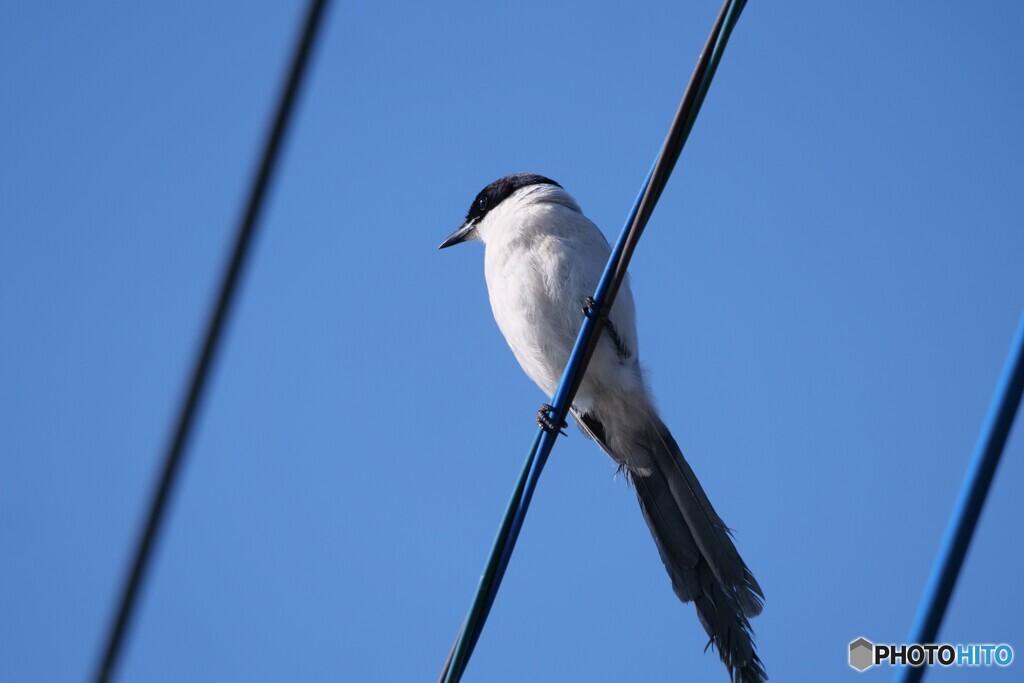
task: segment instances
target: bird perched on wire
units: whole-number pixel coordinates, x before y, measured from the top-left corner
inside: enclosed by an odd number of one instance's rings
[[[715,511],[667,427],[662,423],[645,383],[639,362],[634,300],[627,280],[622,285],[570,410],[580,428],[610,456],[633,485],[644,516],[678,597],[684,602],[693,602],[700,620],[734,682],[753,683],[768,679],[755,648],[749,618],[762,612],[763,592],[733,544],[730,531]],[[592,313],[590,295],[595,291],[611,250],[603,234],[582,212],[576,201],[555,181],[536,174],[515,174],[501,178],[484,188],[474,200],[463,224],[439,246],[443,248],[477,239],[485,243],[485,274],[493,316],[525,373],[549,396],[554,395],[585,316]],[[550,406],[542,405],[537,421],[547,429],[556,429],[549,416]]]

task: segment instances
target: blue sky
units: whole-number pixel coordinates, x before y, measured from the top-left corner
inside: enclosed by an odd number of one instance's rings
[[[339,4],[330,12],[120,671],[123,681],[434,680],[449,650],[532,436],[540,393],[520,371],[489,314],[479,245],[437,252],[480,188],[506,172],[534,171],[557,179],[608,234],[615,235],[665,134],[718,3],[533,3]],[[640,316],[641,352],[664,416],[768,596],[764,613],[752,623],[773,680],[887,680],[887,670],[856,674],[846,664],[846,643],[859,636],[887,643],[905,638],[1024,303],[1024,135],[1021,131],[1024,7],[1006,3],[749,3],[692,135],[630,268]],[[0,534],[0,680],[84,681],[93,667],[302,15],[300,3],[174,3],[158,6],[121,2],[86,8],[75,3],[3,3],[0,13]],[[556,447],[466,681],[726,680],[690,607],[676,601],[633,497],[609,460],[575,430]],[[1024,552],[1019,541],[1024,445],[1019,429],[1011,438],[941,635],[945,642],[1009,642],[1024,657]],[[1020,677],[1017,661],[1009,670],[934,672],[928,680],[1010,680]]]

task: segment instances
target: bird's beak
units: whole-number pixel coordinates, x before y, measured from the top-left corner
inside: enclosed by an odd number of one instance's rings
[[[440,244],[439,249],[443,249],[475,238],[475,234],[477,222],[476,220],[470,220],[465,223],[449,236]]]

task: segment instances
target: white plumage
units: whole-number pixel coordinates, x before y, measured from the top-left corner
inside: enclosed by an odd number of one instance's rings
[[[492,311],[502,333],[526,373],[548,396],[554,395],[581,326],[584,299],[594,292],[611,250],[602,232],[583,214],[574,200],[562,188],[549,184],[534,184],[518,190],[490,211],[477,228],[477,236],[486,244],[485,273]],[[609,318],[625,346],[632,352],[632,359],[624,362],[609,334],[601,337],[574,403],[586,412],[596,396],[610,391],[632,393],[643,390],[643,383],[636,357],[637,343],[635,306],[628,281],[623,283]]]
[[[732,542],[730,531],[717,514],[669,431],[664,425],[645,386],[639,361],[635,303],[628,282],[623,282],[571,409],[580,428],[617,462],[635,488],[641,508],[678,598],[695,604],[697,614],[735,682],[752,683],[768,679],[753,642],[748,618],[761,612],[763,593]],[[442,248],[475,238],[485,242],[485,273],[493,316],[525,373],[549,396],[554,395],[582,324],[584,303],[595,291],[611,250],[603,234],[582,212],[575,200],[553,180],[532,174],[517,174],[498,179],[477,195],[463,225],[442,244]]]

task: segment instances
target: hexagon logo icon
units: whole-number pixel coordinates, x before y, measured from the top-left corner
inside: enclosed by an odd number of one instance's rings
[[[849,665],[858,671],[862,672],[874,665],[873,661],[874,645],[865,638],[861,637],[849,643]]]

